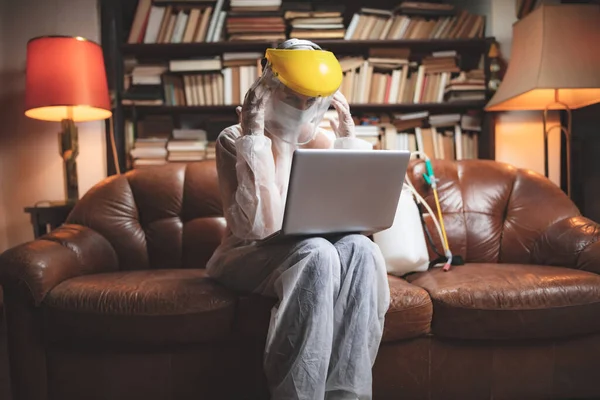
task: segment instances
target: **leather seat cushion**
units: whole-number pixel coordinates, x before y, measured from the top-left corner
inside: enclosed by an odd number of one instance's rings
[[[422,336],[430,333],[433,306],[428,294],[425,290],[409,283],[402,279],[389,275],[390,297],[390,305],[385,318],[384,332],[382,342],[389,342]],[[245,296],[240,298],[238,324],[239,328],[243,333],[262,337],[266,336],[269,324],[271,310],[276,303],[275,299],[256,296]]]
[[[505,264],[468,264],[454,267],[448,272],[436,269],[407,276],[407,280],[429,292],[433,302],[432,334],[440,337],[470,339],[523,339],[552,338],[600,332],[600,280],[600,276],[589,272],[559,267],[531,265]]]
[[[266,335],[268,328],[271,310],[275,303],[275,299],[253,296],[242,296],[237,303],[238,310],[236,319],[236,295],[207,277],[203,269],[175,269],[171,270],[152,270],[120,272],[90,275],[74,278],[61,283],[47,295],[43,305],[45,331],[50,341],[68,341],[89,340],[131,343],[172,344],[211,341],[238,329],[244,334]],[[420,336],[429,333],[432,316],[432,304],[428,294],[424,289],[410,284],[402,279],[390,276],[390,306],[386,315],[383,341],[387,342]]]
[[[204,269],[165,269],[161,270],[127,271],[83,276],[67,280],[58,285],[47,295],[43,305],[45,332],[50,340],[57,341],[87,339],[102,341],[163,344],[201,342],[219,338],[231,331],[234,319],[236,300],[234,294],[207,277]]]
[[[420,287],[413,285],[402,279],[392,276],[388,276],[390,291],[390,305],[385,318],[385,323],[382,342],[390,342],[405,339],[418,337],[430,333],[433,314],[433,307],[432,302],[428,293]]]

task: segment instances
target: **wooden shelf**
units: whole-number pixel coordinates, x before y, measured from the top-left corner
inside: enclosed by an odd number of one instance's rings
[[[422,111],[428,111],[432,114],[457,113],[466,111],[472,109],[481,109],[487,104],[483,101],[460,101],[449,103],[433,103],[411,104],[354,104],[350,105],[352,113],[375,112],[384,112],[406,113]],[[235,113],[236,105],[206,106],[159,106],[137,105],[124,105],[123,108],[126,114],[132,115],[135,111],[136,115],[155,114],[179,115],[182,114],[231,114]]]
[[[274,47],[277,43],[263,41],[236,41],[232,42],[190,43],[133,44],[123,44],[121,48],[123,56],[133,56],[143,58],[159,59],[180,58],[217,55],[227,52],[262,52],[268,47]],[[458,52],[485,52],[492,38],[478,38],[480,39],[424,40],[314,40],[324,49],[339,53],[350,52],[355,53],[368,50],[373,47],[404,47],[409,48],[416,53],[423,53],[435,51],[454,50]]]

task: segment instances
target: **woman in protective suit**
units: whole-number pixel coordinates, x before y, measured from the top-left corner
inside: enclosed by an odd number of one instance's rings
[[[234,290],[276,297],[279,301],[272,311],[265,351],[264,368],[273,399],[372,399],[372,368],[382,336],[384,318],[389,302],[389,290],[384,259],[377,245],[363,235],[348,235],[334,240],[317,237],[261,243],[262,239],[281,229],[293,151],[298,148],[372,149],[368,142],[355,137],[354,126],[347,101],[338,90],[342,80],[341,66],[333,54],[308,41],[291,39],[276,48],[266,50],[266,64],[262,75],[246,94],[243,106],[238,109],[240,123],[225,129],[218,137],[216,151],[218,174],[228,233],[207,265],[209,275]],[[337,110],[338,122],[331,124],[336,137],[332,138],[318,126],[330,104]]]

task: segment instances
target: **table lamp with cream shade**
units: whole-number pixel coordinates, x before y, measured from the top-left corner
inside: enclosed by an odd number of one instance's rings
[[[546,178],[548,174],[548,134],[556,128],[565,133],[566,143],[567,194],[571,196],[571,110],[600,102],[600,51],[597,46],[600,41],[600,6],[584,4],[544,4],[514,24],[511,57],[504,78],[497,91],[485,107],[487,111],[543,110],[544,150],[544,165]],[[567,116],[566,128],[560,125],[548,127],[548,114],[549,110],[566,110]]]
[[[59,135],[60,153],[64,161],[66,188],[66,198],[68,202],[77,201],[79,196],[76,159],[79,151],[76,122],[104,120],[112,115],[103,55],[101,45],[80,37],[54,36],[44,36],[31,39],[27,44],[26,83],[25,115],[30,118],[47,121],[61,122],[62,130]]]

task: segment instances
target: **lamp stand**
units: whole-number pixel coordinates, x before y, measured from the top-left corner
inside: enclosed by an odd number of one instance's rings
[[[567,195],[571,198],[571,143],[572,115],[570,107],[566,104],[560,101],[558,97],[558,90],[555,90],[555,102],[548,104],[544,110],[543,117],[544,145],[544,166],[545,176],[549,178],[548,151],[548,137],[550,132],[554,129],[559,128],[561,132],[565,134],[566,142],[566,153]],[[547,128],[548,122],[548,112],[551,106],[558,105],[567,111],[567,128],[563,127],[561,123]]]
[[[64,162],[64,168],[66,188],[66,196],[67,202],[72,203],[76,202],[79,198],[77,168],[76,160],[79,151],[78,146],[78,130],[73,120],[69,118],[61,120],[62,130],[59,134],[60,152]]]

